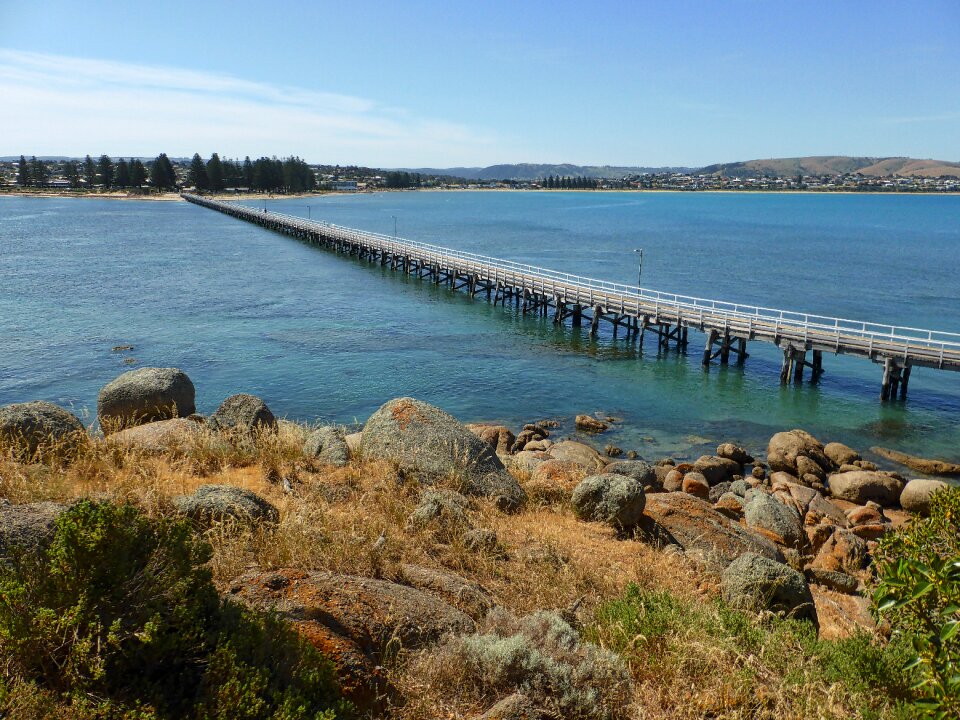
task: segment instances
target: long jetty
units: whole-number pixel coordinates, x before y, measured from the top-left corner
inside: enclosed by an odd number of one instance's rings
[[[656,335],[659,349],[688,349],[688,329],[695,328],[706,336],[702,359],[704,367],[715,361],[744,363],[748,341],[770,342],[782,350],[781,384],[803,381],[805,369],[810,369],[810,379],[815,383],[823,373],[823,352],[866,358],[883,367],[880,397],[883,401],[906,397],[912,367],[923,367],[960,372],[960,334],[888,325],[678,295],[584,277],[510,261],[336,225],[184,193],[185,200],[331,250],[469,293],[471,297],[483,296],[495,304],[515,304],[523,313],[551,317],[554,323],[581,327],[588,322],[591,335],[596,336],[601,322],[612,324],[614,338],[622,330],[627,338],[642,341],[647,331]]]

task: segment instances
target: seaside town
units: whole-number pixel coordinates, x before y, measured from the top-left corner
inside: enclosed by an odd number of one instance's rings
[[[728,175],[721,171],[704,173],[700,170],[628,173],[607,177],[552,174],[532,179],[506,177],[498,180],[482,179],[363,167],[308,164],[298,158],[222,161],[224,167],[236,167],[235,175],[210,167],[221,164],[220,158],[202,161],[202,171],[196,165],[198,158],[171,158],[167,161],[173,174],[168,187],[152,169],[160,158],[113,159],[102,154],[98,159],[46,159],[0,160],[0,192],[47,191],[123,190],[146,193],[152,190],[212,190],[228,192],[286,191],[357,192],[391,189],[431,188],[437,189],[601,190],[878,192],[917,193],[960,193],[960,175],[925,176],[871,175],[855,172],[782,176],[768,173]],[[253,173],[258,164],[276,163],[279,167],[293,162],[307,174],[294,183],[283,182],[283,169],[276,174],[277,183],[257,183]]]

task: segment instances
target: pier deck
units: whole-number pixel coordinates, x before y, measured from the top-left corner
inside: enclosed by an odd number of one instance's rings
[[[883,365],[880,399],[905,398],[912,366],[960,372],[960,334],[871,323],[678,295],[593,279],[496,258],[334,225],[233,203],[184,194],[186,201],[343,253],[477,295],[483,295],[493,303],[515,302],[524,312],[551,317],[558,324],[569,320],[575,328],[589,322],[591,333],[595,335],[601,320],[612,324],[615,337],[622,330],[628,338],[655,332],[661,347],[687,348],[689,327],[707,335],[702,360],[705,366],[717,359],[726,364],[732,353],[740,364],[747,358],[747,341],[764,341],[777,345],[783,352],[780,382],[802,381],[805,368],[810,368],[813,382],[821,376],[823,352],[861,357]]]

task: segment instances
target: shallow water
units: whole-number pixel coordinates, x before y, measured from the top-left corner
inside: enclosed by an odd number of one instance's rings
[[[622,427],[602,439],[647,456],[688,456],[728,438],[759,450],[773,431],[798,426],[863,449],[879,444],[960,461],[960,374],[915,369],[907,402],[882,405],[878,399],[881,367],[858,358],[825,356],[825,375],[818,386],[778,386],[780,353],[772,346],[753,342],[745,367],[699,367],[702,336],[692,332],[689,355],[658,355],[651,335],[643,350],[603,333],[599,340],[532,318],[312,247],[188,203],[0,197],[0,403],[45,398],[95,415],[97,389],[126,369],[147,365],[180,366],[195,380],[200,412],[210,412],[229,393],[244,391],[262,395],[277,414],[307,420],[362,421],[385,400],[407,394],[433,402],[466,421],[495,420],[515,424],[546,416],[571,419],[575,413],[601,411],[624,419]],[[385,233],[415,239],[626,283],[636,282],[636,247],[644,248],[643,286],[662,290],[832,315],[960,332],[960,197],[631,193],[413,192],[266,201],[267,208]],[[112,352],[127,343],[134,351]]]

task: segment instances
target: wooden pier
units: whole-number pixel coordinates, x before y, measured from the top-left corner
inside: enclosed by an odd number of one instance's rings
[[[783,352],[780,383],[802,383],[806,369],[813,383],[823,374],[822,357],[824,352],[867,358],[883,367],[880,397],[885,401],[906,397],[911,370],[915,366],[960,372],[960,334],[863,322],[677,295],[593,279],[509,261],[330,224],[187,194],[187,201],[332,250],[478,296],[497,304],[514,303],[523,313],[551,317],[554,323],[581,327],[588,322],[591,335],[596,336],[601,322],[612,324],[614,338],[622,331],[626,339],[643,341],[646,332],[657,335],[659,349],[688,349],[688,330],[693,327],[707,337],[701,361],[706,368],[715,361],[728,364],[732,353],[738,365],[746,361],[748,341],[762,341],[776,344]]]

